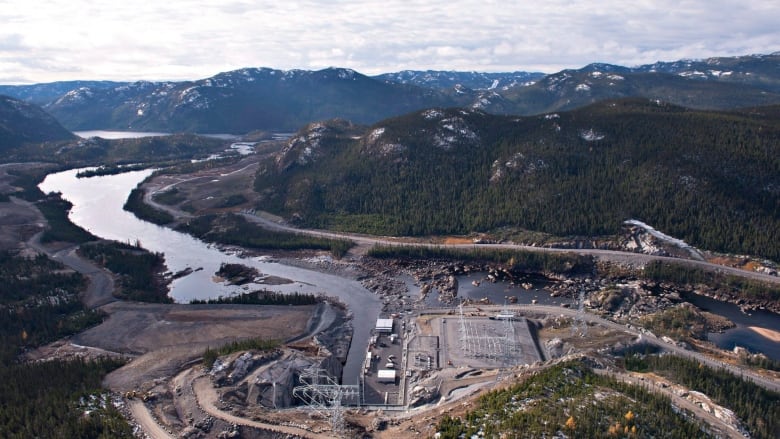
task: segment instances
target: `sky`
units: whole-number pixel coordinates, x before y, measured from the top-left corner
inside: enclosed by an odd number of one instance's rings
[[[534,2],[511,0],[273,0],[0,0],[0,84],[38,83],[65,80],[177,80],[198,79],[245,67],[316,70],[328,67],[347,67],[368,75],[406,70],[452,70],[493,72],[532,71],[551,73],[596,62],[633,66],[661,61],[780,52],[780,0],[542,0]]]

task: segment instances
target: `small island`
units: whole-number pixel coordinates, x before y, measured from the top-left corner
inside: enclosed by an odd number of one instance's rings
[[[240,264],[230,263],[222,263],[219,270],[214,274],[231,285],[243,285],[254,281],[261,273],[255,268]]]

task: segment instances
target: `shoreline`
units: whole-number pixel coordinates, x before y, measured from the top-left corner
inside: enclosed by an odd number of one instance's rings
[[[777,331],[765,328],[754,326],[748,326],[747,328],[763,337],[776,343],[780,343],[780,331]]]

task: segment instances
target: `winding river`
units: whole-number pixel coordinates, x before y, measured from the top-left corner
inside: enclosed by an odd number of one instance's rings
[[[48,175],[39,187],[43,192],[62,192],[62,197],[74,205],[70,213],[71,221],[102,238],[133,243],[137,241],[149,251],[164,253],[168,269],[175,273],[190,268],[193,272],[172,282],[169,295],[178,303],[187,303],[193,299],[208,299],[237,294],[246,290],[267,288],[282,292],[320,293],[337,298],[352,310],[354,333],[342,379],[345,384],[356,384],[364,359],[370,333],[381,310],[381,303],[378,297],[366,289],[357,281],[317,271],[277,263],[265,258],[241,258],[182,233],[140,220],[122,208],[130,191],[151,174],[152,170],[136,171],[115,175],[86,178],[76,178],[77,169]],[[222,263],[238,263],[256,267],[261,273],[293,280],[291,284],[268,286],[264,285],[230,286],[213,277]]]
[[[122,208],[129,192],[152,172],[148,170],[130,172],[117,175],[76,179],[77,169],[49,175],[39,186],[45,192],[59,191],[73,206],[70,215],[72,221],[99,237],[133,243],[138,241],[149,251],[164,253],[168,269],[175,273],[190,268],[193,272],[172,282],[169,295],[177,302],[186,303],[193,299],[209,299],[241,293],[247,288],[267,288],[282,292],[322,293],[339,298],[353,313],[354,333],[343,375],[343,382],[348,385],[356,381],[361,369],[369,336],[381,309],[381,300],[356,281],[334,275],[273,262],[268,258],[243,259],[184,234],[140,220]],[[691,301],[698,306],[724,316],[735,322],[738,326],[721,334],[709,334],[710,340],[722,348],[730,349],[737,345],[763,353],[776,360],[780,360],[780,342],[759,332],[763,329],[780,333],[780,315],[761,311],[749,317],[740,313],[737,307],[726,303],[698,298]],[[292,284],[272,286],[252,285],[241,287],[227,285],[213,277],[222,263],[239,263],[257,268],[261,273],[293,280]],[[535,288],[532,292],[508,291],[506,285],[487,285],[477,288],[471,285],[472,277],[460,278],[460,296],[474,298],[488,297],[495,303],[501,303],[505,295],[515,295],[519,299],[518,303],[529,303],[534,299],[543,304],[558,304],[547,293]],[[410,291],[415,291],[415,286],[407,279]]]

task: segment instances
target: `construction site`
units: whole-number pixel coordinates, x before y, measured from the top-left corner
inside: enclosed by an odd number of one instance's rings
[[[497,308],[488,312],[459,308],[450,308],[445,310],[431,310],[401,315],[393,314],[378,319],[365,354],[365,362],[359,377],[342,376],[343,348],[328,343],[330,328],[318,336],[263,353],[238,353],[222,357],[206,372],[196,366],[179,374],[171,383],[161,383],[157,387],[144,390],[144,403],[158,421],[172,431],[187,431],[208,436],[216,429],[226,432],[234,425],[307,437],[352,437],[346,432],[360,423],[363,430],[382,429],[374,420],[405,414],[454,397],[460,389],[495,384],[509,370],[545,360],[537,339],[535,322],[506,309]]]
[[[462,309],[455,315],[425,314],[391,319],[398,331],[387,333],[378,328],[366,355],[366,366],[361,378],[362,406],[381,407],[386,410],[401,409],[422,404],[438,391],[420,386],[445,369],[465,370],[476,369],[499,369],[534,363],[543,359],[537,340],[533,335],[527,319],[510,312],[503,311],[490,315],[471,312],[466,313]]]

